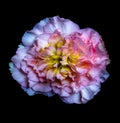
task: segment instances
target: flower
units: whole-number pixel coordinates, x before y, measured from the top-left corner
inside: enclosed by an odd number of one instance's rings
[[[69,19],[60,18],[59,16],[54,16],[56,17],[48,18],[42,20],[37,24],[35,26],[32,30],[25,32],[22,38],[22,42],[17,50],[15,55],[13,56],[9,65],[12,76],[21,86],[23,90],[27,92],[28,95],[43,94],[48,96],[52,96],[56,94],[66,103],[70,104],[74,103],[78,104],[85,103],[92,99],[100,90],[101,83],[107,79],[109,75],[106,70],[106,66],[110,63],[109,57],[105,48],[104,43],[99,33],[94,30],[90,28],[80,29],[80,27]]]

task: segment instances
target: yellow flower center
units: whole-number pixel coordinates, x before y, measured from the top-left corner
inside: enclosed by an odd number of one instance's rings
[[[67,78],[73,76],[74,68],[74,64],[75,66],[78,61],[80,57],[80,53],[78,49],[73,47],[72,41],[66,42],[66,40],[59,34],[57,34],[53,36],[48,40],[48,46],[47,46],[43,49],[40,50],[41,58],[42,62],[43,60],[46,65],[47,63],[47,67],[45,69],[46,73],[47,71],[51,71],[51,74],[54,74],[54,76],[62,80]],[[58,76],[59,74],[59,78]]]

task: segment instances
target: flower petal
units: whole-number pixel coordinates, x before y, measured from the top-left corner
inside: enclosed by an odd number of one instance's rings
[[[35,94],[36,92],[30,88],[28,88],[22,87],[23,90],[30,96],[36,95]]]
[[[11,68],[11,72],[13,77],[18,83],[22,85],[27,86],[27,78],[25,74],[21,71],[18,69],[13,65]]]
[[[50,36],[49,34],[43,34],[38,36],[36,39],[37,41],[38,48],[37,48],[39,50],[40,48],[44,48],[48,46],[48,40]],[[39,49],[38,48],[39,48]]]
[[[52,19],[54,19],[54,24],[56,28],[58,31],[67,35],[69,35],[74,32],[78,31],[80,29],[78,25],[74,23],[70,20],[68,19],[61,18],[58,16],[56,16]]]
[[[28,49],[29,48],[21,47],[20,49],[19,47],[16,53],[16,55],[11,58],[12,62],[16,65],[17,68],[20,68],[20,62],[23,60],[27,53]]]
[[[100,90],[100,84],[92,84],[86,87],[89,88],[93,93],[93,95],[96,95]]]
[[[28,76],[29,80],[37,82],[39,81],[39,78],[38,78],[36,73],[34,71],[30,71],[28,74]]]
[[[105,82],[105,80],[109,77],[109,73],[105,70],[103,70],[102,73],[101,78],[101,82]]]
[[[93,94],[91,90],[86,87],[85,87],[81,89],[81,97],[82,103],[85,103],[93,97]]]
[[[68,92],[63,89],[61,89],[60,96],[63,97],[67,97],[71,95],[68,93]]]
[[[30,46],[34,43],[36,36],[36,35],[30,32],[25,32],[25,33],[22,38],[22,43],[26,46]]]
[[[49,83],[45,83],[47,84],[43,83],[45,84],[40,83],[38,85],[37,83],[34,87],[33,85],[33,90],[43,92],[47,92],[51,91],[51,88]]]
[[[71,104],[76,103],[77,104],[81,104],[80,97],[80,93],[77,93],[73,94],[68,97],[63,97],[61,98],[63,102],[64,101],[66,103]]]

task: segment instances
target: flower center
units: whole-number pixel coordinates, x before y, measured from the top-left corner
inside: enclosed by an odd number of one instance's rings
[[[40,61],[42,60],[45,65],[46,63],[46,66],[44,70],[46,72],[47,76],[49,72],[49,76],[52,76],[47,78],[50,78],[52,80],[54,80],[56,78],[60,80],[62,80],[68,78],[72,78],[73,75],[75,71],[75,66],[77,63],[80,57],[80,53],[78,49],[74,45],[72,40],[70,40],[66,41],[61,35],[57,33],[56,35],[56,33],[52,35],[48,41],[48,46],[47,46],[43,49],[41,49],[39,53],[40,53]]]

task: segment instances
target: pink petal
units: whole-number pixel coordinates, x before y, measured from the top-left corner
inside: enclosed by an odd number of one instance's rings
[[[53,70],[48,70],[46,74],[46,78],[52,80],[53,81],[55,77],[55,72],[54,74]]]
[[[18,48],[17,53],[16,51],[16,55],[11,58],[12,62],[16,65],[17,68],[20,68],[20,62],[23,60],[27,53],[28,48],[22,47],[23,48]]]
[[[64,89],[67,93],[71,94],[73,91],[71,87],[67,86],[65,86]]]
[[[24,61],[23,60],[20,64],[20,67],[23,72],[27,74],[27,73],[31,71],[33,69],[30,67],[26,65],[28,64]]]
[[[49,83],[43,83],[45,84],[40,83],[38,85],[37,83],[34,87],[33,85],[33,90],[43,92],[47,92],[51,91],[51,88]]]
[[[56,87],[52,87],[54,93],[60,95],[61,91],[60,88]]]
[[[94,47],[95,46],[100,42],[101,42],[101,38],[99,34],[94,30],[90,28],[84,28],[86,29],[82,29],[80,30],[81,34],[81,39],[87,44],[91,43]]]
[[[66,78],[64,77],[59,73],[57,73],[56,76],[57,79],[60,80],[64,80]]]
[[[100,72],[99,68],[94,68],[90,69],[89,73],[88,71],[89,74],[92,78],[99,77],[100,73]]]
[[[22,83],[26,83],[24,85],[28,84],[27,83],[27,79],[26,76],[23,72],[19,70],[18,70],[14,65],[12,69],[11,67],[11,72],[13,77],[16,81],[22,85],[24,84]]]
[[[47,64],[42,63],[38,68],[38,70],[42,71],[43,69],[47,67]]]
[[[69,35],[74,32],[78,31],[80,29],[78,25],[74,23],[70,20],[68,19],[61,18],[58,16],[56,16],[52,19],[54,19],[54,24],[56,28],[58,31],[67,35]]]
[[[29,80],[37,82],[39,81],[39,78],[38,78],[36,73],[34,71],[30,71],[28,74],[28,76]]]
[[[41,48],[46,48],[44,47],[48,46],[48,40],[50,36],[49,34],[41,34],[43,35],[38,35],[40,36],[36,38],[37,42],[37,44],[39,48],[38,50]]]
[[[85,74],[87,71],[87,69],[85,68],[80,67],[76,67],[76,71],[81,74]]]

